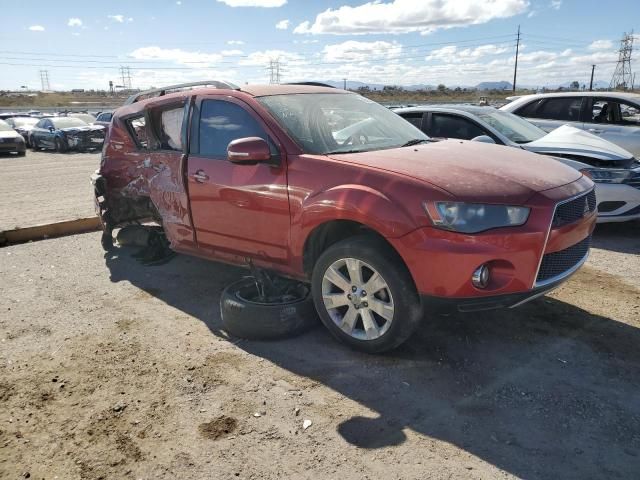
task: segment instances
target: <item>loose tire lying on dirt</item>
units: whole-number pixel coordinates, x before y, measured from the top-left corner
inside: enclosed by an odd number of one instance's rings
[[[318,319],[309,288],[305,284],[291,282],[292,286],[286,295],[282,295],[279,299],[271,299],[270,303],[258,301],[258,290],[254,277],[247,277],[226,287],[221,296],[220,305],[222,322],[225,330],[235,336],[252,340],[263,340],[283,338],[298,335],[319,324]]]

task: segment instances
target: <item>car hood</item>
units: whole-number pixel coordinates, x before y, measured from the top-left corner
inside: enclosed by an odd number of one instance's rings
[[[12,130],[10,131],[6,131],[2,130],[4,131],[0,131],[0,138],[13,138],[20,137],[20,135],[16,132]]]
[[[549,154],[567,154],[571,155],[594,158],[600,160],[615,162],[627,161],[633,157],[631,153],[615,144],[590,133],[568,125],[564,125],[554,130],[546,135],[535,141],[519,145],[524,149],[538,153]]]
[[[104,131],[104,127],[99,125],[86,125],[88,126],[74,127],[63,128],[59,130],[66,133],[94,132],[97,131]]]
[[[330,155],[334,159],[398,173],[441,188],[463,201],[520,204],[524,203],[535,193],[571,183],[579,179],[582,173],[546,156],[538,155],[522,150],[475,142],[458,140],[445,140],[416,146],[350,154]]]

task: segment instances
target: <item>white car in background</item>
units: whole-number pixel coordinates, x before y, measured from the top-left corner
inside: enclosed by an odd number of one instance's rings
[[[502,111],[513,113],[528,120],[546,131],[551,131],[565,124],[587,131],[613,143],[632,153],[636,158],[640,158],[640,95],[626,92],[559,92],[553,93],[508,97],[511,102],[501,108]]]
[[[489,107],[460,105],[456,106],[425,106],[395,109],[394,111],[432,138],[456,138],[498,144],[552,156],[558,160],[581,171],[592,178],[596,184],[596,193],[599,213],[598,223],[617,222],[640,219],[640,164],[631,153],[612,143],[582,130],[569,126],[562,126],[548,133],[516,115]],[[363,125],[360,132],[347,132],[347,134],[374,135]]]

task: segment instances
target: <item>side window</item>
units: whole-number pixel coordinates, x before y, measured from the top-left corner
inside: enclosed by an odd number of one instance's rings
[[[430,136],[438,138],[453,138],[469,140],[478,136],[487,134],[482,129],[472,122],[464,118],[450,115],[434,113],[432,116],[431,127],[427,133]]]
[[[523,117],[536,118],[536,110],[541,101],[542,100],[534,100],[516,110],[517,111],[513,112],[519,116]]]
[[[97,119],[99,121],[103,121],[107,122],[111,121],[112,115],[112,113],[103,113],[99,115]]]
[[[45,120],[43,129],[44,128],[47,129],[49,129],[53,127],[53,123],[49,120]]]
[[[422,123],[423,113],[421,112],[416,112],[412,113],[405,113],[401,114],[402,118],[403,118],[412,124],[416,127],[420,129],[422,128]]]
[[[126,123],[131,135],[136,143],[140,148],[147,149],[148,147],[148,141],[146,129],[146,121],[144,116],[138,116],[126,120]]]
[[[227,157],[227,145],[235,139],[247,137],[259,137],[269,141],[266,133],[254,118],[243,108],[233,103],[217,100],[205,100],[202,102],[199,129],[199,152],[201,156]]]
[[[41,120],[34,126],[37,128],[45,128],[45,120]]]
[[[608,99],[597,99],[593,104],[590,121],[593,123],[599,123],[623,125],[634,126],[640,126],[640,107],[616,100]]]
[[[181,136],[184,114],[184,106],[181,105],[177,108],[171,108],[159,111],[152,112],[151,116],[154,127],[154,132],[158,142],[153,148],[158,148],[162,150],[167,150],[182,151],[182,140]]]
[[[552,98],[546,99],[538,109],[535,118],[572,121],[580,121],[580,113],[582,101],[582,97],[566,97],[562,98]]]

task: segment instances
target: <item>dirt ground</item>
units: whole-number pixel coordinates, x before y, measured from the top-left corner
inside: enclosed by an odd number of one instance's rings
[[[0,155],[0,231],[95,216],[89,177],[99,167],[100,151],[89,153],[70,152],[61,154],[49,151],[34,151],[28,150],[25,157],[18,157],[14,155]]]
[[[628,271],[640,271],[639,254],[595,249],[592,262],[556,293],[515,310],[456,316],[427,317],[418,334],[398,350],[382,357],[356,353],[336,343],[321,326],[298,338],[272,342],[245,341],[227,337],[221,329],[218,301],[223,286],[243,274],[242,270],[180,255],[164,266],[143,267],[130,255],[136,250],[125,247],[105,256],[97,232],[0,249],[0,345],[0,479],[18,479],[335,478],[345,479],[504,478],[549,479],[638,478],[640,459],[640,278],[617,276],[619,263]],[[596,234],[596,243],[637,246],[637,236],[617,227]],[[313,422],[305,431],[304,419]]]

